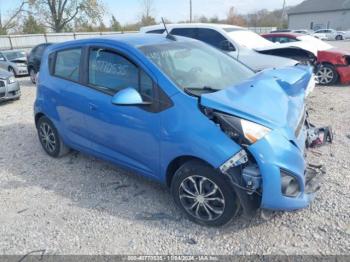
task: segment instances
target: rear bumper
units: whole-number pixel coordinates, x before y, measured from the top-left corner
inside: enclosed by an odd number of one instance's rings
[[[28,71],[27,67],[18,67],[16,68],[15,69],[16,75],[19,76],[28,75]]]
[[[21,95],[20,86],[18,82],[14,82],[16,83],[9,84],[3,87],[0,87],[0,101],[15,99],[20,97]]]

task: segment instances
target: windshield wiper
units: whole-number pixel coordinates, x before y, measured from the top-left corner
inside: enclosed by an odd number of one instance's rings
[[[200,95],[197,93],[205,92],[216,92],[220,90],[221,89],[216,89],[209,86],[204,86],[200,88],[198,87],[186,87],[185,86],[184,91],[187,93],[191,95],[198,96]]]

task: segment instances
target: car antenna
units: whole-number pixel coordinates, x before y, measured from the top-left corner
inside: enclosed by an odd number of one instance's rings
[[[174,41],[178,40],[171,34],[170,34],[168,30],[165,22],[163,17],[161,18],[162,20],[162,22],[164,26],[165,30],[167,34],[166,38],[170,40]]]

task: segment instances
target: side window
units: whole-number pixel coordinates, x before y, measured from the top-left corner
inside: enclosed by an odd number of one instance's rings
[[[176,28],[171,31],[171,34],[181,36],[192,38],[195,38],[196,34],[196,29],[194,28]]]
[[[57,52],[56,57],[56,61],[55,66],[54,75],[60,77],[70,80],[74,81],[78,81],[79,79],[79,69],[80,65],[81,49],[79,48],[75,48],[77,49],[72,49],[60,51]]]
[[[121,90],[129,87],[137,89],[140,93],[145,101],[151,101],[153,96],[153,82],[151,78],[134,64],[124,57],[114,52],[101,48],[91,48],[89,56],[89,84],[110,94],[113,95]]]
[[[218,32],[212,29],[205,29],[200,28],[198,31],[197,39],[213,46],[217,48],[218,48],[222,49],[225,42],[228,42],[226,38]]]
[[[165,31],[165,29],[158,29],[156,30],[152,30],[145,33],[149,34],[147,33],[158,34],[163,34]]]
[[[45,46],[43,45],[41,45],[37,47],[34,54],[36,57],[41,57],[45,49]]]

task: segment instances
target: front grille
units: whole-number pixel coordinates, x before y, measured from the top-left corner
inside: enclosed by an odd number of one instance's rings
[[[0,80],[0,87],[4,87],[5,85],[5,81]]]
[[[299,137],[299,135],[301,131],[302,130],[305,123],[306,117],[307,115],[305,111],[299,122],[295,131],[295,136],[298,137]]]

